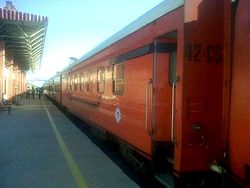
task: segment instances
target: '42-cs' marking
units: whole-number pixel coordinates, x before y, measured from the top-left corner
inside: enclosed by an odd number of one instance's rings
[[[216,63],[221,63],[222,61],[222,50],[221,46],[210,44],[209,44],[206,46],[205,46],[200,43],[191,44],[193,43],[187,43],[185,47],[185,52],[184,57],[188,59],[188,61],[198,63],[196,62],[200,62],[202,58],[202,54],[206,56],[206,61],[209,63],[215,62]]]

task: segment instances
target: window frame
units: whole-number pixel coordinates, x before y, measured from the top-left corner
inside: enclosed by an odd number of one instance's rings
[[[72,76],[70,76],[70,90],[74,90],[73,89],[72,85],[73,86],[74,77]]]
[[[105,89],[106,72],[106,68],[104,67],[100,67],[102,68],[97,69],[97,92],[100,93],[104,93]],[[100,88],[101,84],[102,86],[102,91]]]
[[[87,73],[87,78],[86,87],[87,85],[86,91],[91,93],[93,90],[93,71],[91,70],[90,69]]]
[[[79,88],[81,92],[84,92],[84,73],[80,73],[82,74],[79,74]]]
[[[70,90],[70,76],[67,76],[66,78],[67,86],[67,90]]]
[[[74,80],[73,79],[74,87],[74,91],[77,91],[78,90],[79,76],[78,74],[75,74],[73,78]]]
[[[125,68],[124,63],[116,63],[118,64],[113,64],[112,69],[112,91],[114,95],[123,95],[124,93],[124,72]],[[121,76],[117,77],[115,74],[115,69],[116,65],[118,68],[118,66],[122,67],[122,72]],[[117,87],[117,83],[122,84],[122,87],[121,88]],[[119,83],[120,82],[122,83]]]

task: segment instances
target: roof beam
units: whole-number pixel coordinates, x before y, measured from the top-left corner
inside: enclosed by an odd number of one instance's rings
[[[42,28],[30,35],[30,38],[32,38],[39,33],[45,30],[44,26],[43,28]],[[42,34],[43,34],[43,33],[42,32]]]
[[[24,28],[22,28],[18,25],[16,25],[16,26],[21,33],[26,37],[24,38],[29,38],[29,37],[25,31],[22,29]]]
[[[26,39],[26,37],[21,36],[7,35],[0,35],[1,38],[15,38],[22,39]]]

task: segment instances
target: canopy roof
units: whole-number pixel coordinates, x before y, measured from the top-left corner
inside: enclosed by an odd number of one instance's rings
[[[10,9],[4,8],[0,8],[0,41],[5,41],[5,47],[6,53],[12,57],[15,63],[25,71],[32,70],[40,66],[46,35],[48,21],[47,17],[16,11],[15,8]]]

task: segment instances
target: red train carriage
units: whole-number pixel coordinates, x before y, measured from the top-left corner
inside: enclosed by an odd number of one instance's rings
[[[230,112],[230,116],[229,139],[229,159],[231,170],[233,174],[241,182],[245,182],[245,186],[250,186],[250,94],[250,86],[249,81],[250,75],[250,52],[249,54],[250,46],[250,2],[246,0],[240,0],[237,5],[234,9],[235,17],[233,17],[234,21],[232,46],[231,85],[231,89]]]
[[[173,183],[169,175],[165,176],[161,174],[171,171],[170,175],[181,178],[186,177],[193,173],[208,172],[209,168],[225,176],[226,172],[220,164],[231,164],[232,174],[239,178],[242,184],[246,184],[249,179],[250,150],[249,145],[250,122],[248,92],[250,88],[245,80],[250,70],[248,62],[250,57],[247,51],[249,47],[249,17],[250,8],[247,0],[234,1],[226,0],[219,1],[215,0],[177,0],[173,1],[167,0],[144,15],[74,63],[52,79],[52,83],[50,88],[52,97],[72,113],[113,135],[151,161],[158,179],[166,178],[167,184]],[[193,183],[203,185],[203,181],[188,180],[183,181],[191,187]],[[241,106],[245,107],[245,111],[241,111]]]
[[[48,96],[55,101],[59,102],[60,100],[61,102],[61,74],[58,73],[58,74],[54,76],[48,81],[43,85],[44,90],[44,94]]]

